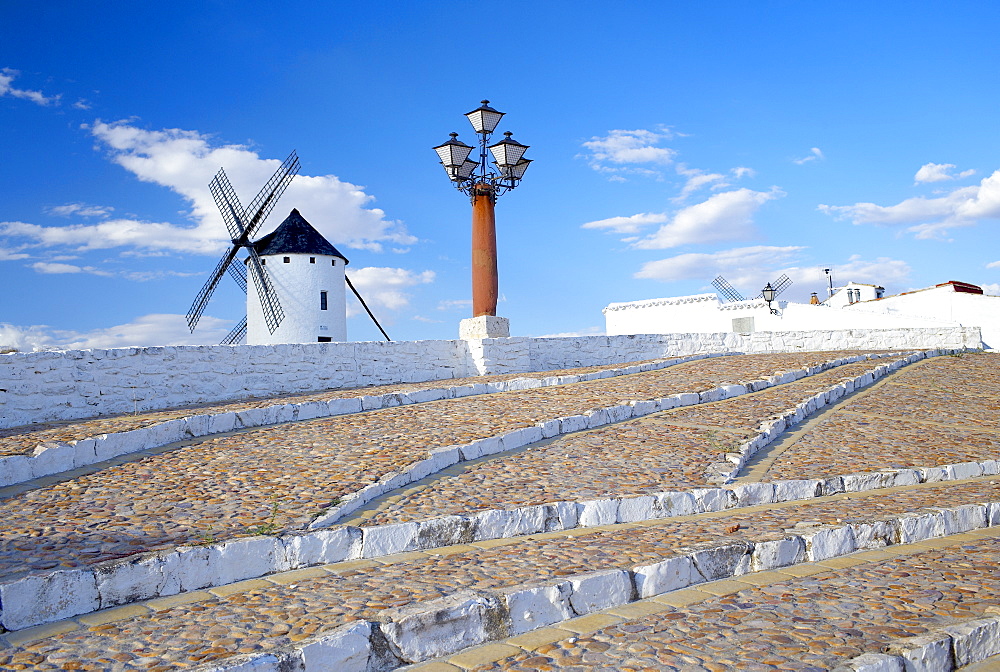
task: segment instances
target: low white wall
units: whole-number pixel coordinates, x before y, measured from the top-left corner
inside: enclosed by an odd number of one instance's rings
[[[269,346],[186,346],[0,354],[0,427],[148,410],[293,392],[444,379],[480,374],[533,372],[573,367],[626,363],[641,360],[705,353],[930,348],[980,348],[978,327],[945,327],[934,329],[909,329],[734,333],[688,333],[550,338],[518,338],[475,340],[293,344]]]

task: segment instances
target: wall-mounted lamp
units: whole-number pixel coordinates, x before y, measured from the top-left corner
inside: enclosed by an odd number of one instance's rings
[[[770,283],[767,283],[765,287],[762,291],[762,298],[766,301],[771,314],[777,315],[780,313],[775,309],[771,305],[775,298],[776,294],[776,290],[772,287]]]

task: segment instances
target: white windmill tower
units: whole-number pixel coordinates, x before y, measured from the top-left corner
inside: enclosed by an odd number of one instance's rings
[[[223,169],[219,171],[209,186],[229,231],[232,245],[223,255],[209,279],[198,293],[187,315],[188,325],[193,332],[218,284],[227,271],[247,294],[247,315],[227,336],[221,344],[236,344],[246,336],[248,344],[268,344],[346,341],[346,286],[350,288],[387,341],[390,339],[346,274],[347,259],[294,209],[275,231],[256,241],[251,240],[299,169],[299,159],[293,150],[247,208],[243,208]],[[237,254],[241,248],[248,254],[241,264]]]
[[[254,242],[253,246],[284,312],[284,317],[273,331],[268,326],[255,275],[248,276],[247,299],[247,344],[274,344],[343,341],[347,340],[345,270],[348,260],[312,226],[297,210],[293,209],[288,217],[271,233]]]

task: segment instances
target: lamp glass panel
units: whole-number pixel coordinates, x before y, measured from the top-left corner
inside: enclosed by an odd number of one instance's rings
[[[459,177],[464,178],[469,178],[477,167],[480,166],[478,162],[466,160],[463,164],[459,167],[458,172]]]
[[[515,165],[529,147],[519,143],[511,138],[505,138],[504,140],[494,145],[489,148],[495,158],[498,165]]]
[[[454,166],[461,165],[471,152],[473,148],[455,139],[453,139],[439,146],[434,148],[443,164]]]
[[[483,132],[492,133],[499,123],[504,113],[489,109],[479,108],[467,114],[468,119],[477,133]]]
[[[511,176],[516,179],[521,179],[532,160],[521,158],[515,165],[510,168]]]

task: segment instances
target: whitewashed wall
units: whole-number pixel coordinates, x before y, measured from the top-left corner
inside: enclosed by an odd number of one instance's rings
[[[619,363],[695,353],[808,351],[850,349],[977,348],[981,345],[979,328],[945,328],[935,329],[855,330],[793,332],[649,334],[568,338],[516,338],[473,340],[292,344],[268,346],[186,346],[0,354],[0,428],[47,421],[90,417],[293,392],[444,379],[491,373],[514,373]]]

